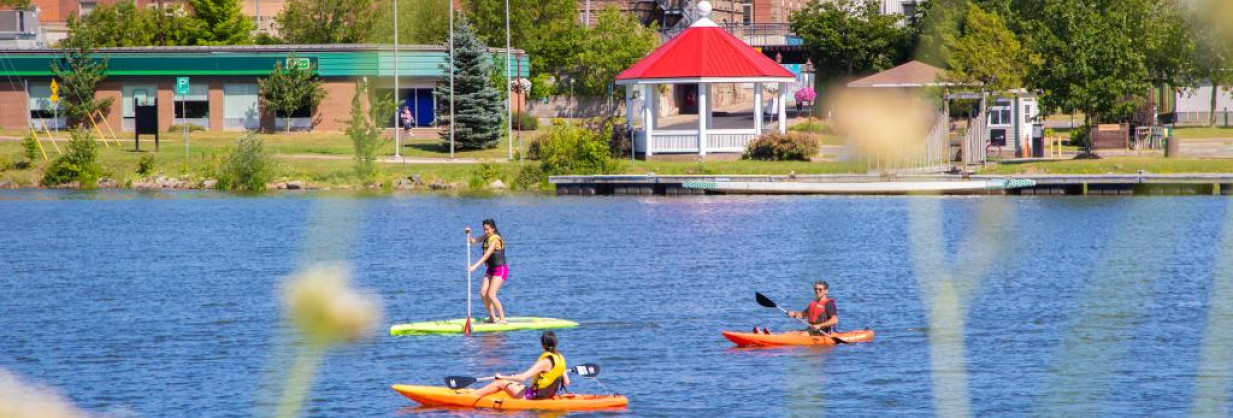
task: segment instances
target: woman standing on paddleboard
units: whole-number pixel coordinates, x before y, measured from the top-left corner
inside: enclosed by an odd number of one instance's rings
[[[482,242],[483,256],[473,265],[469,267],[469,271],[473,271],[486,263],[487,267],[481,287],[481,297],[489,315],[488,322],[493,322],[499,324],[506,324],[506,317],[502,305],[497,296],[498,291],[509,276],[505,255],[506,245],[493,219],[482,220],[485,235],[478,237],[471,237],[471,227],[464,228],[471,243]]]

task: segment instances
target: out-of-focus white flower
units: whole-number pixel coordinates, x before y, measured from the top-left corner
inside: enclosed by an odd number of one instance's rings
[[[7,418],[56,418],[83,417],[88,416],[78,409],[66,398],[53,388],[39,386],[32,383],[22,381],[18,376],[0,368],[0,417]]]
[[[357,340],[371,333],[377,324],[381,314],[380,304],[376,297],[359,293],[350,286],[350,274],[342,267],[311,266],[289,280],[283,291],[283,301],[286,314],[309,341],[324,345]]]

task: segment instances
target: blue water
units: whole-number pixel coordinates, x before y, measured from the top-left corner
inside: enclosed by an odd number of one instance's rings
[[[1200,375],[1200,353],[1228,208],[1226,198],[864,198],[818,197],[561,198],[551,197],[466,198],[409,196],[359,198],[309,194],[245,197],[211,193],[0,191],[0,366],[38,383],[53,386],[86,411],[123,416],[249,416],[261,412],[288,361],[293,336],[282,323],[277,284],[302,265],[331,255],[349,260],[357,285],[381,297],[386,314],[378,336],[332,351],[320,369],[304,411],[306,416],[402,416],[410,414],[466,414],[474,411],[424,411],[388,388],[393,383],[440,384],[442,376],[522,371],[538,354],[538,332],[471,336],[389,337],[383,331],[395,323],[462,317],[466,312],[462,227],[493,216],[509,242],[512,278],[500,294],[510,315],[569,318],[584,326],[559,333],[562,350],[571,362],[601,364],[600,383],[576,379],[574,393],[618,392],[631,398],[628,414],[647,416],[817,416],[823,414],[948,414],[946,399],[962,399],[973,415],[1183,415],[1189,413]],[[795,323],[753,302],[757,290],[796,310],[804,306],[817,279],[829,280],[844,329],[873,328],[877,341],[824,349],[734,350],[719,331],[765,326],[773,330],[792,329]],[[972,284],[936,306],[962,312],[960,369],[938,366],[931,340],[961,325],[929,320],[941,281]],[[944,379],[966,384],[959,397],[934,396]]]

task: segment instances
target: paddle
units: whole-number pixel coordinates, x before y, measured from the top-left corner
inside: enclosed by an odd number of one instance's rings
[[[781,307],[764,295],[758,292],[755,292],[756,301],[761,306],[769,308],[776,308],[787,314],[787,310]],[[827,334],[830,337],[839,343],[846,344],[849,342],[836,336]],[[799,318],[793,317],[807,326],[811,327],[813,326],[803,319]]]
[[[463,330],[464,335],[468,335],[472,332],[471,321],[472,312],[471,309],[471,295],[472,291],[471,286],[472,279],[471,262],[471,249],[472,241],[469,226],[466,230],[466,264],[465,268],[467,272],[467,316]]]
[[[498,379],[494,376],[484,377],[479,378],[466,376],[449,376],[444,378],[448,388],[455,390],[462,389],[480,381],[489,381]],[[583,364],[566,369],[567,372],[576,374],[582,377],[593,378],[597,376],[600,371],[600,367],[595,364]]]

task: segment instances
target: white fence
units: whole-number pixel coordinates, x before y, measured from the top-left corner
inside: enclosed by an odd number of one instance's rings
[[[701,153],[698,131],[694,130],[653,130],[652,134],[651,147],[652,154],[665,153]],[[748,143],[758,136],[754,129],[739,129],[735,130],[707,130],[705,148],[707,153],[743,153]],[[635,148],[638,153],[646,153],[646,144],[645,131],[640,130],[635,133]]]

